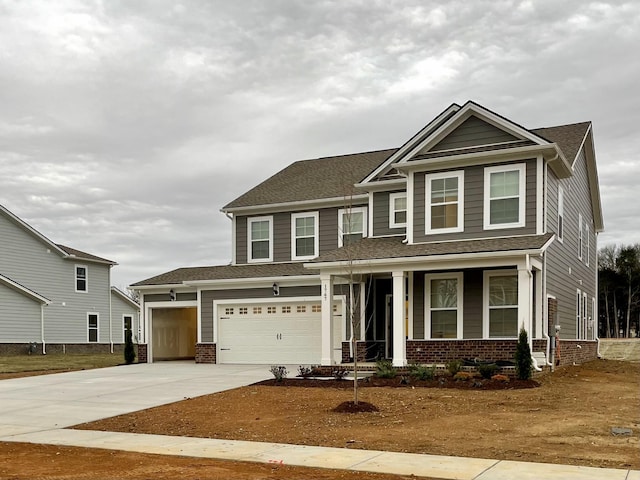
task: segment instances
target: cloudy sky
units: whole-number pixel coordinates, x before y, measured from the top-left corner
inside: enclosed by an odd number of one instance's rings
[[[176,267],[223,264],[230,262],[230,222],[218,209],[294,160],[397,147],[450,104],[471,99],[529,128],[593,121],[606,230],[599,244],[640,242],[638,184],[640,178],[639,89],[640,2],[534,1],[310,1],[42,0],[0,0],[0,203],[56,242],[115,260],[112,282],[121,287]]]

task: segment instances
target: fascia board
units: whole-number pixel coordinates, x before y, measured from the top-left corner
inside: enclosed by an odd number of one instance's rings
[[[0,274],[0,282],[6,285],[7,287],[17,291],[22,294],[31,298],[37,301],[42,304],[49,305],[52,303],[49,299],[8,278]]]
[[[285,276],[261,277],[240,278],[230,279],[202,280],[190,281],[183,282],[184,286],[201,287],[208,286],[220,288],[228,287],[233,289],[240,287],[246,288],[259,286],[270,286],[274,283],[278,283],[281,286],[298,285],[315,285],[319,284],[319,275],[309,274],[311,275]]]
[[[357,188],[361,189],[365,189],[370,192],[386,191],[398,189],[402,189],[406,188],[407,181],[406,177],[398,179],[379,181],[368,183],[360,183],[353,185]]]
[[[112,286],[111,288],[111,292],[119,297],[124,301],[129,303],[137,308],[140,308],[139,304],[134,301],[134,300],[119,289],[116,287]]]
[[[338,197],[289,202],[285,202],[262,205],[257,205],[242,207],[236,207],[219,210],[223,213],[240,214],[254,214],[271,213],[286,210],[304,210],[310,208],[318,209],[323,207],[328,208],[345,205],[346,202],[357,202],[362,201],[364,206],[368,199],[368,194],[358,194],[347,197]]]
[[[113,266],[117,266],[118,264],[117,262],[86,258],[86,257],[77,256],[74,254],[67,254],[65,251],[65,255],[64,259],[67,260],[73,261],[77,263],[78,262],[92,263]]]
[[[599,184],[599,180],[595,155],[595,150],[593,142],[593,136],[590,125],[588,133],[589,140],[585,145],[585,155],[592,206],[594,218],[595,230],[598,233],[604,231],[604,225],[601,198]]]

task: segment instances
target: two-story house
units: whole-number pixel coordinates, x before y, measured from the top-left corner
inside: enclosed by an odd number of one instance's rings
[[[222,208],[232,223],[232,261],[230,265],[178,269],[134,284],[142,299],[143,329],[140,354],[150,360],[195,357],[196,362],[332,365],[354,359],[390,358],[397,367],[413,362],[442,364],[454,359],[512,360],[520,327],[528,331],[536,367],[596,358],[597,238],[603,224],[591,122],[529,130],[473,102],[451,105],[399,148],[295,162]],[[555,331],[562,341],[554,357]],[[358,341],[355,353],[351,347],[352,334]]]
[[[139,308],[136,302],[116,288],[110,286],[110,274],[115,262],[53,242],[4,207],[0,205],[0,353],[27,353],[29,348],[40,353],[69,352],[113,352],[114,348],[121,350],[127,330],[131,330],[134,338],[138,337]]]

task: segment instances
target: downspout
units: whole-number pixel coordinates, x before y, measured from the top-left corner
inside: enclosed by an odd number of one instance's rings
[[[534,370],[539,372],[543,370],[538,364],[533,354],[533,332],[532,323],[531,313],[533,309],[533,302],[535,302],[535,298],[531,298],[532,302],[530,302],[529,315],[530,313],[529,330],[529,346],[531,354],[532,363],[533,363]],[[530,254],[527,253],[525,257],[525,266],[528,276],[530,280],[530,283],[533,287],[533,275],[531,269]],[[532,294],[529,295],[532,297]]]
[[[110,349],[110,353],[113,354],[114,352],[113,338],[112,319],[112,293],[110,283],[110,278],[111,270],[112,266],[110,264],[108,274],[108,287],[109,309],[109,329]]]
[[[46,356],[45,332],[44,334],[44,308],[46,304],[42,303],[41,306],[41,334],[42,350],[42,354]]]

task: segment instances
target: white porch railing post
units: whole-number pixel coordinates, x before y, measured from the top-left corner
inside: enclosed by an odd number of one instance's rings
[[[400,367],[407,365],[406,352],[406,340],[405,317],[405,276],[403,271],[392,271],[393,283],[393,358],[392,362],[393,366]]]
[[[518,332],[523,325],[527,332],[530,349],[532,347],[533,327],[532,309],[533,291],[532,286],[533,284],[531,271],[527,268],[518,268]]]
[[[330,275],[321,275],[321,365],[333,365],[333,300],[333,277]]]

